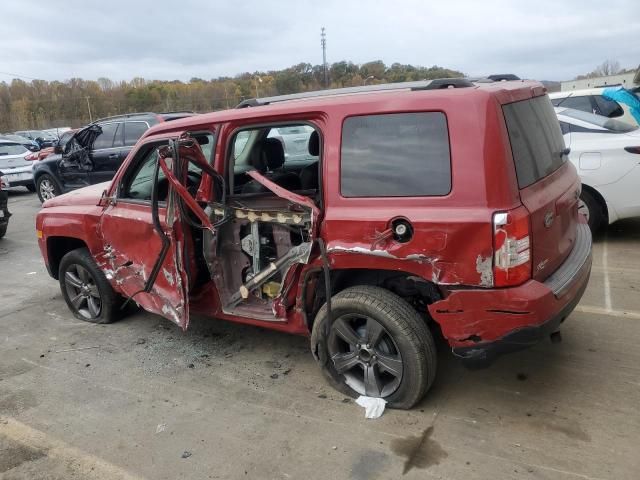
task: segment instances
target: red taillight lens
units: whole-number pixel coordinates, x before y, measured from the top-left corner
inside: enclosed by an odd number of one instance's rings
[[[635,154],[640,154],[640,146],[628,146],[630,147],[625,147],[624,150],[630,153]]]
[[[494,248],[494,286],[499,287],[520,285],[531,278],[531,258],[529,213],[524,206],[505,212],[496,212],[493,216]]]
[[[26,161],[27,160],[33,161],[39,159],[39,153],[37,152],[33,152],[24,157]]]

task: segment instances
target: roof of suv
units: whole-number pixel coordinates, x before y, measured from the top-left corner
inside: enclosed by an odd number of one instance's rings
[[[343,105],[354,105],[376,102],[380,105],[377,110],[388,109],[390,102],[412,103],[417,99],[445,99],[461,96],[469,98],[493,96],[502,104],[542,95],[547,91],[540,82],[524,80],[473,84],[464,79],[454,79],[461,81],[461,85],[455,88],[440,86],[436,88],[424,88],[433,81],[409,82],[308,92],[297,94],[248,100],[240,104],[238,108],[213,112],[177,120],[168,124],[161,123],[148,130],[142,138],[181,127],[188,128],[194,125],[224,122],[236,120],[265,117],[276,114],[309,112],[314,110],[321,111],[327,107],[333,108]]]
[[[155,122],[162,121],[169,121],[192,116],[196,113],[189,111],[177,111],[173,112],[163,112],[159,113],[149,112],[137,112],[101,118],[90,123],[89,125],[107,122],[109,121],[128,120],[151,120]]]

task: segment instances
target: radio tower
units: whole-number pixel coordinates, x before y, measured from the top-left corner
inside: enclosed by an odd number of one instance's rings
[[[323,66],[324,80],[324,84],[325,88],[328,88],[328,75],[326,57],[326,40],[325,27],[321,27],[321,43],[323,55]]]

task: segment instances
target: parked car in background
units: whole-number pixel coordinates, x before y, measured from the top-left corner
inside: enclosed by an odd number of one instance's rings
[[[40,150],[40,145],[34,140],[24,137],[20,135],[12,134],[0,134],[0,140],[7,140],[19,143],[32,152],[36,152]]]
[[[46,147],[38,151],[32,153],[25,158],[28,160],[33,160],[31,161],[41,160],[55,153],[60,154],[63,152],[65,147],[68,142],[73,136],[77,129],[69,129],[63,133],[60,137],[56,146],[54,147]]]
[[[4,237],[6,233],[9,221],[11,215],[8,209],[8,194],[7,189],[10,185],[1,170],[0,172],[0,238]]]
[[[277,138],[283,145],[286,163],[290,168],[297,162],[307,163],[310,158],[307,146],[309,138],[314,129],[307,125],[300,125],[296,126],[288,126],[270,129],[269,138]]]
[[[621,219],[640,216],[640,129],[636,126],[588,112],[560,107],[555,108],[564,137],[565,143],[570,149],[569,158],[576,167],[581,178],[582,186],[580,210],[587,216],[589,225],[593,231]]]
[[[139,138],[152,126],[158,123],[186,117],[194,114],[187,112],[172,112],[168,113],[139,113],[116,116],[99,120],[71,134],[65,141],[64,147],[34,164],[34,179],[39,199],[44,201],[69,191],[110,180]]]
[[[39,130],[29,130],[25,131],[18,131],[14,134],[25,137],[34,141],[38,144],[40,148],[49,147],[53,147],[57,143],[58,139],[55,135]]]
[[[31,152],[22,145],[15,142],[0,140],[0,170],[4,172],[5,180],[12,186],[24,186],[31,191],[35,191],[35,186],[33,180],[33,162],[25,159]]]
[[[603,92],[607,87],[569,91],[565,91],[549,93],[553,106],[573,109],[623,121],[633,125],[639,125],[635,118],[631,113],[629,106],[619,102],[603,97]]]
[[[477,87],[464,79],[445,79],[332,90],[250,100],[233,109],[157,124],[142,136],[112,180],[45,201],[36,219],[37,238],[48,272],[57,279],[68,307],[77,318],[94,323],[109,323],[121,313],[126,298],[186,329],[193,313],[311,337],[311,350],[327,380],[343,393],[384,398],[392,408],[411,408],[426,394],[435,379],[437,358],[432,330],[442,332],[456,356],[469,366],[486,366],[498,355],[530,346],[555,333],[575,307],[587,286],[591,265],[591,233],[578,209],[580,180],[567,155],[558,121],[542,84],[528,81],[494,82]],[[307,160],[285,155],[284,143],[274,136],[294,127],[306,136]]]

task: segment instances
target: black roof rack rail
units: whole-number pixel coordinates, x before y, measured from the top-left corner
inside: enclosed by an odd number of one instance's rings
[[[191,110],[177,110],[175,111],[168,111],[160,112],[156,113],[159,115],[178,114],[184,113],[189,114],[195,114],[195,112]]]
[[[140,116],[151,115],[156,115],[156,113],[152,112],[139,112],[135,113],[132,113],[116,115],[97,119],[90,123],[93,124],[110,120],[122,119]]]
[[[354,94],[360,93],[391,90],[425,90],[451,88],[475,87],[475,85],[467,80],[462,78],[445,78],[440,79],[393,83],[377,84],[364,86],[340,88],[305,92],[292,94],[269,97],[245,99],[234,108],[243,108],[261,106],[275,103],[301,99]]]
[[[520,80],[520,78],[514,74],[506,73],[508,74],[492,74],[487,76],[487,78],[496,82],[505,81],[509,81]]]

